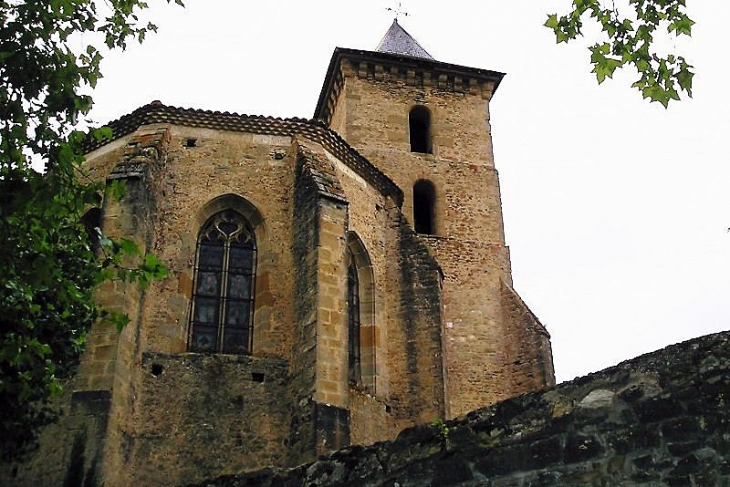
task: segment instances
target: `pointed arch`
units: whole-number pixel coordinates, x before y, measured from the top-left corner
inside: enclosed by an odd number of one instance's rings
[[[254,283],[256,271],[256,238],[249,222],[239,213],[230,208],[214,214],[201,229],[197,242],[196,257],[190,326],[189,349],[195,352],[215,352],[245,354],[251,351],[254,305]]]
[[[375,306],[375,287],[372,262],[362,241],[355,232],[348,232],[347,238],[348,250],[348,257],[347,261],[348,273],[347,299],[348,313],[348,377],[351,382],[371,392],[375,393],[376,361],[375,353],[376,347]]]
[[[206,352],[248,354],[253,351],[255,326],[258,267],[259,242],[265,239],[265,229],[262,216],[252,204],[240,196],[228,194],[216,198],[204,206],[194,220],[197,236],[194,257],[192,290],[188,323],[188,350],[195,352]]]
[[[248,200],[236,194],[229,193],[217,197],[211,200],[202,207],[192,222],[193,226],[192,230],[195,235],[202,227],[214,214],[227,209],[231,209],[241,214],[249,223],[254,230],[258,239],[260,248],[267,242],[266,233],[266,229],[263,216],[254,204]]]
[[[357,266],[354,259],[351,254],[348,266],[347,296],[348,334],[348,377],[350,381],[356,384],[362,384],[361,349],[361,330],[360,287]]]

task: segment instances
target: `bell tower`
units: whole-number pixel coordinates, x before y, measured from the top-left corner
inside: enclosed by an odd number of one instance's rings
[[[395,182],[404,193],[402,212],[415,232],[426,242],[442,269],[443,319],[441,326],[445,390],[446,416],[453,417],[508,397],[554,384],[551,348],[548,333],[512,288],[509,250],[505,243],[498,176],[495,168],[490,127],[489,103],[504,77],[504,73],[436,61],[395,19],[375,51],[337,48],[332,57],[314,117],[325,123]]]

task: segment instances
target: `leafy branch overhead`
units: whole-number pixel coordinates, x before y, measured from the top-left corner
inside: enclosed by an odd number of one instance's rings
[[[600,24],[603,38],[588,48],[591,52],[590,61],[599,84],[607,78],[611,78],[617,69],[632,66],[638,71],[640,78],[631,85],[641,91],[643,97],[658,102],[667,107],[671,100],[680,100],[680,91],[692,98],[693,68],[684,57],[675,53],[660,54],[658,45],[662,44],[661,34],[671,37],[690,36],[694,23],[685,12],[685,0],[629,0],[625,7],[630,14],[624,17],[613,2],[590,0],[574,0],[572,9],[567,15],[550,14],[544,25],[555,32],[557,43],[572,41],[583,34],[583,20],[587,16]]]
[[[99,317],[122,327],[127,319],[122,313],[100,311],[94,300],[94,289],[106,279],[134,280],[145,286],[151,279],[164,277],[166,269],[153,255],[143,255],[131,241],[112,242],[103,238],[88,210],[99,207],[101,194],[121,193],[122,188],[103,188],[103,182],[92,181],[84,175],[82,144],[86,136],[75,128],[92,107],[92,98],[85,92],[94,87],[101,76],[100,66],[104,49],[124,49],[129,41],[141,41],[157,27],[139,19],[148,4],[139,0],[0,0],[0,270],[0,441],[0,457],[19,455],[33,441],[38,428],[53,418],[50,399],[61,390],[62,381],[71,375],[85,344],[86,331]],[[94,130],[93,137],[111,137],[109,129]],[[35,167],[45,165],[43,173]]]

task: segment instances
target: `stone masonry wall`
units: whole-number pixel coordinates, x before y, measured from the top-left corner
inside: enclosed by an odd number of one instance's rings
[[[484,406],[530,390],[525,388],[517,389],[513,387],[513,377],[505,373],[510,359],[507,355],[507,349],[521,346],[517,336],[512,330],[513,322],[504,318],[500,296],[500,281],[509,274],[509,258],[507,250],[503,245],[441,237],[424,237],[444,272],[443,294],[444,314],[444,350],[447,373],[447,417],[452,418]]]
[[[165,168],[158,177],[155,186],[158,210],[155,216],[158,222],[152,249],[171,271],[169,277],[150,286],[148,294],[154,305],[145,309],[144,322],[140,332],[140,348],[176,354],[186,351],[193,269],[198,233],[208,217],[223,205],[243,213],[254,227],[257,249],[253,354],[291,359],[293,330],[292,286],[294,275],[290,245],[292,238],[292,189],[296,162],[296,150],[289,136],[270,136],[177,126],[173,126]]]
[[[489,123],[488,102],[479,95],[449,92],[435,87],[426,88],[407,85],[404,80],[377,81],[369,78],[362,78],[345,62],[342,67],[345,78],[343,91],[339,96],[348,103],[338,103],[336,110],[346,110],[346,140],[398,184],[404,194],[403,213],[412,222],[413,208],[413,184],[420,179],[430,180],[436,187],[436,227],[438,235],[504,244],[499,187],[494,164]],[[425,105],[431,112],[433,147],[433,154],[411,153],[409,134],[409,112],[414,105]]]
[[[512,388],[504,392],[506,397],[512,397],[528,391],[538,391],[543,388],[555,385],[550,337],[547,331],[510,285],[502,279],[501,284],[501,302],[503,314],[503,322],[509,324],[505,327],[508,334],[506,338],[505,361],[506,365],[502,372],[508,377],[508,381]]]
[[[292,219],[293,237],[291,250],[293,264],[296,270],[293,286],[293,313],[295,321],[298,325],[294,331],[291,368],[291,378],[293,401],[290,448],[292,457],[306,462],[314,456],[315,442],[314,403],[313,399],[316,377],[316,359],[317,289],[316,285],[317,271],[317,252],[319,232],[318,195],[316,184],[305,171],[304,162],[300,156],[293,190],[294,195]]]
[[[454,421],[439,422],[406,430],[394,441],[367,447],[350,447],[313,463],[290,470],[269,469],[237,476],[225,476],[199,484],[206,487],[280,486],[289,487],[309,485],[328,486],[486,486],[501,487],[540,486],[725,486],[730,484],[730,409],[727,405],[730,394],[730,331],[677,344],[558,386],[544,392],[526,394],[471,413]]]
[[[354,58],[341,60],[335,85],[331,124],[343,133],[347,141],[396,182],[404,194],[402,212],[408,222],[413,223],[413,186],[420,179],[431,181],[435,188],[433,235],[422,235],[443,272],[443,355],[445,371],[445,416],[451,418],[508,397],[553,383],[551,356],[545,362],[544,384],[532,381],[536,371],[514,366],[513,354],[518,350],[529,353],[522,340],[532,343],[540,337],[527,336],[520,322],[506,318],[501,293],[502,279],[511,285],[511,269],[509,251],[505,244],[498,175],[494,165],[489,108],[492,91],[486,84],[480,89],[460,89],[433,77],[427,83],[425,70],[422,84],[419,80],[420,74],[394,68],[398,60],[390,67],[360,63]],[[409,133],[409,112],[416,105],[424,106],[430,111],[433,154],[411,152]]]
[[[117,485],[167,485],[205,478],[214,474],[261,468],[278,457],[283,465],[287,464],[291,410],[290,390],[288,382],[288,364],[280,359],[243,356],[194,354],[176,355],[145,352],[143,356],[141,378],[135,389],[137,395],[122,450],[124,468],[116,476]]]
[[[347,279],[345,260],[346,250],[347,202],[328,198],[319,198],[319,244],[318,248],[317,277],[318,300],[316,364],[316,386],[314,396],[317,414],[315,424],[317,453],[324,453],[350,444],[348,378],[348,335],[346,297]]]
[[[394,267],[394,262],[388,258],[389,252],[394,252],[397,240],[397,230],[392,226],[390,209],[396,205],[391,199],[383,195],[363,179],[329,154],[325,152],[324,157],[332,162],[334,171],[349,202],[347,218],[348,236],[353,234],[363,247],[364,259],[368,261],[368,268],[359,268],[360,292],[360,305],[362,364],[369,360],[370,369],[363,369],[364,381],[368,386],[348,384],[348,408],[350,412],[350,439],[352,444],[371,444],[375,442],[393,438],[402,427],[398,429],[390,407],[391,380],[397,380],[406,373],[403,366],[394,369],[389,366],[389,354],[397,353],[398,345],[391,341],[391,331],[399,325],[399,313],[388,312],[397,306],[400,295],[386,292],[388,267]],[[343,295],[343,313],[347,313]],[[372,377],[364,377],[369,372]]]
[[[351,444],[368,445],[381,441],[393,439],[402,428],[402,423],[398,422],[393,414],[392,407],[388,398],[374,395],[362,389],[351,387],[350,394],[350,426]]]
[[[61,415],[58,422],[45,427],[39,439],[39,449],[21,463],[7,464],[0,464],[0,485],[15,486],[56,486],[97,485],[101,477],[101,463],[110,406],[110,391],[96,390],[94,391],[79,391],[65,394],[60,401]]]
[[[146,221],[152,223],[155,229],[146,243],[171,271],[166,279],[152,283],[146,291],[135,321],[120,337],[112,412],[108,434],[104,476],[108,485],[160,485],[179,475],[191,476],[190,467],[196,472],[225,469],[250,468],[275,462],[285,466],[290,461],[288,453],[291,401],[289,387],[276,389],[276,382],[260,384],[252,376],[257,370],[245,370],[241,379],[236,379],[241,364],[221,366],[217,389],[211,392],[208,384],[193,378],[209,376],[211,369],[199,361],[187,361],[185,369],[169,375],[167,381],[150,381],[144,362],[145,353],[180,354],[186,352],[190,304],[197,234],[208,217],[223,208],[232,208],[244,214],[254,228],[257,246],[256,301],[252,358],[276,358],[287,362],[292,352],[293,324],[291,310],[293,269],[290,263],[291,217],[290,188],[294,171],[292,137],[264,136],[171,126],[169,146],[163,162],[146,182],[155,209]],[[220,456],[204,454],[208,446],[196,445],[201,439],[192,433],[202,429],[208,437],[219,439]],[[191,375],[190,381],[179,378],[169,387],[160,385],[179,375]],[[158,131],[157,125],[139,128],[138,133]],[[179,453],[178,462],[164,462],[174,451]],[[192,409],[194,398],[206,396],[207,400],[197,402],[198,412]],[[245,389],[251,380],[255,383],[252,390]],[[245,398],[240,405],[234,401],[235,397]],[[191,399],[182,404],[179,397]]]
[[[345,302],[346,276],[346,235],[348,202],[336,176],[332,170],[332,164],[318,153],[313,152],[308,141],[297,139],[299,157],[298,188],[308,187],[306,193],[310,201],[301,201],[305,206],[313,208],[314,219],[307,224],[312,225],[315,233],[304,246],[311,248],[313,281],[308,283],[316,311],[314,326],[315,340],[312,346],[316,357],[314,361],[314,386],[312,396],[306,400],[313,401],[313,417],[314,442],[306,457],[331,451],[350,444],[348,399],[347,344],[347,316]]]
[[[394,301],[398,298],[386,292],[385,287],[387,268],[393,264],[387,257],[388,248],[395,246],[396,232],[392,227],[388,208],[394,206],[394,202],[382,194],[360,177],[330,155],[326,154],[327,158],[333,162],[334,171],[341,185],[349,203],[348,210],[347,231],[355,234],[363,246],[372,274],[372,282],[368,283],[364,275],[360,277],[361,285],[361,325],[375,328],[371,336],[373,340],[372,345],[375,357],[374,372],[374,384],[370,392],[383,398],[389,394],[389,379],[390,373],[386,359],[388,353],[388,330],[397,325],[397,317],[387,312],[389,301]]]
[[[323,326],[317,331],[317,399],[335,407],[348,407],[350,442],[356,444],[369,444],[394,437],[404,427],[442,416],[444,390],[441,347],[441,284],[439,270],[425,243],[410,228],[392,202],[326,151],[302,142],[307,154],[323,173],[322,179],[342,193],[348,202],[346,220],[333,203],[319,204],[319,220],[314,225],[319,235],[317,288],[324,305],[318,306]],[[346,360],[346,325],[345,266],[341,249],[345,230],[349,234],[354,233],[367,255],[368,269],[359,269],[361,289],[361,326],[375,328],[371,335],[361,334],[361,345],[371,338],[375,357],[375,376],[370,388],[348,384]],[[366,272],[372,272],[372,282],[365,279]]]
[[[444,392],[444,370],[442,344],[442,327],[441,270],[424,242],[412,229],[402,216],[399,220],[398,251],[398,276],[393,280],[400,298],[398,313],[398,325],[392,329],[389,338],[391,345],[390,368],[394,370],[400,369],[403,373],[391,378],[391,397],[395,418],[414,424],[430,421],[445,415]]]
[[[127,141],[122,161],[118,163],[107,177],[107,184],[117,181],[125,183],[124,196],[117,201],[113,195],[105,195],[102,217],[102,229],[112,238],[126,238],[135,241],[143,257],[152,250],[154,234],[157,227],[157,187],[160,173],[165,167],[170,140],[170,133],[167,127],[151,127],[140,131]],[[126,440],[125,431],[131,416],[129,405],[136,396],[134,377],[135,367],[140,349],[140,336],[144,323],[145,305],[149,292],[133,283],[108,282],[109,289],[100,289],[100,300],[114,309],[124,312],[131,320],[119,336],[111,365],[108,387],[111,391],[111,406],[108,425],[104,442],[104,456],[100,483],[117,486],[120,465],[124,464],[124,454],[119,447]],[[95,366],[93,359],[96,350],[85,353],[82,362],[86,365]],[[126,265],[134,267],[136,257],[130,257]]]
[[[114,408],[115,402],[119,403],[119,394],[115,397],[112,391],[116,388],[123,395],[127,390],[129,375],[119,372],[131,358],[135,331],[138,327],[144,294],[135,284],[120,282],[105,282],[97,291],[97,299],[106,309],[125,312],[133,322],[121,334],[109,324],[95,323],[89,332],[86,350],[82,357],[77,373],[65,386],[67,392],[58,400],[63,413],[58,423],[42,431],[38,450],[15,469],[16,475],[11,475],[12,483],[18,485],[60,485],[65,482],[69,485],[85,482],[90,485],[103,481],[104,471],[108,466],[103,457],[109,446],[108,427],[119,421],[119,410]],[[121,181],[125,183],[125,192],[121,198],[105,195],[102,208],[102,228],[106,235],[113,238],[123,237],[134,241],[144,254],[150,245],[149,235],[152,227],[150,214],[154,213],[154,202],[151,198],[149,188],[158,171],[169,140],[169,133],[164,129],[153,128],[126,138],[102,150],[96,163],[89,167],[92,177],[110,182]],[[0,484],[7,477],[0,471]]]

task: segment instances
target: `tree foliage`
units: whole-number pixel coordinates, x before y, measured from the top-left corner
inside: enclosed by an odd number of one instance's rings
[[[556,14],[549,15],[545,25],[554,31],[558,43],[572,41],[582,34],[583,20],[587,16],[600,24],[603,38],[588,48],[591,53],[590,61],[599,84],[612,76],[617,69],[632,65],[638,72],[640,77],[632,86],[641,91],[643,97],[658,102],[667,107],[671,100],[679,100],[681,91],[692,97],[692,81],[694,74],[691,66],[684,57],[675,53],[660,54],[661,35],[674,36],[691,36],[691,30],[694,23],[685,12],[685,0],[631,0],[623,7],[630,13],[623,15],[616,6],[615,0],[573,0],[572,11],[560,17]]]
[[[16,456],[33,443],[38,428],[55,416],[49,400],[61,391],[61,382],[71,374],[84,347],[86,332],[94,321],[102,317],[120,326],[125,323],[125,316],[101,311],[94,302],[94,288],[106,278],[123,278],[144,283],[167,272],[155,256],[144,256],[133,270],[121,265],[123,256],[140,252],[131,242],[113,242],[103,237],[95,224],[83,218],[87,210],[99,205],[103,187],[83,176],[81,144],[87,135],[73,130],[92,107],[92,98],[83,92],[94,87],[100,75],[101,49],[124,49],[129,41],[143,41],[146,34],[157,29],[154,25],[140,23],[138,14],[148,6],[140,0],[0,0],[0,456]],[[94,131],[94,137],[110,136],[109,129]],[[46,166],[44,172],[33,168],[39,164]]]

